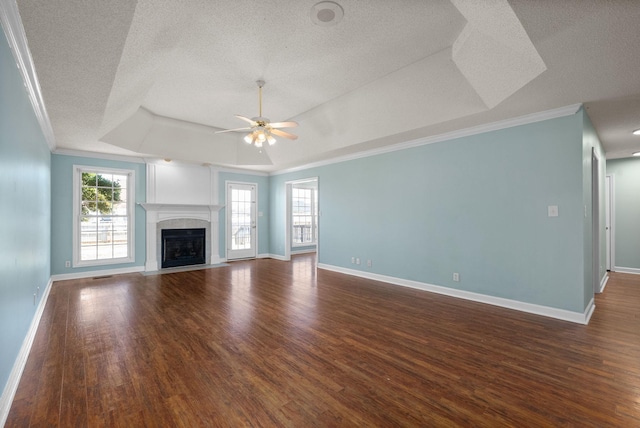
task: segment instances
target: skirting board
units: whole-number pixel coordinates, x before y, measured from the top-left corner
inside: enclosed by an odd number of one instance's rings
[[[608,273],[605,273],[605,274],[600,283],[599,289],[598,293],[602,293],[604,290],[608,281],[609,277]]]
[[[269,258],[282,261],[288,261],[290,260],[281,255],[273,254],[264,254],[266,255],[262,255],[259,257]]]
[[[312,253],[316,253],[317,251],[314,247],[313,249],[299,250],[296,251],[294,250],[291,251],[291,255],[295,255]]]
[[[56,281],[72,279],[81,279],[85,278],[98,277],[121,274],[142,272],[146,271],[144,266],[136,266],[129,268],[108,269],[104,269],[93,271],[86,271],[74,273],[52,275],[52,281]]]
[[[45,288],[41,299],[33,318],[28,331],[12,369],[9,378],[0,398],[0,427],[4,426],[7,418],[25,366],[37,331],[38,326],[46,304],[53,281],[51,278]]]
[[[388,283],[463,299],[492,305],[534,314],[562,320],[587,325],[595,308],[594,300],[592,298],[583,313],[576,312],[497,297],[471,292],[415,281],[366,272],[318,263],[318,268]]]
[[[640,269],[636,268],[632,268],[615,266],[613,269],[613,271],[622,273],[639,274],[640,274]]]

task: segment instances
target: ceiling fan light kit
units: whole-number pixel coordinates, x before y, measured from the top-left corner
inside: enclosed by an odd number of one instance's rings
[[[259,93],[259,117],[250,118],[239,115],[234,116],[249,123],[250,127],[239,128],[220,131],[215,133],[250,131],[243,139],[247,144],[251,144],[258,148],[262,148],[264,141],[271,145],[275,144],[276,140],[275,135],[294,140],[299,138],[295,135],[277,128],[286,128],[298,126],[297,122],[292,121],[271,123],[269,119],[262,116],[262,89],[265,83],[265,80],[258,80],[257,82]]]

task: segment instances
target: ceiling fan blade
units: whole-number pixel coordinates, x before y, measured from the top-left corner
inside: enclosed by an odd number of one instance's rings
[[[225,130],[217,131],[216,130],[215,134],[231,132],[237,132],[250,130],[253,128],[249,127],[245,127],[243,128],[238,128]]]
[[[253,120],[244,116],[240,115],[236,115],[234,116],[249,123],[253,126],[257,125],[255,124],[257,123]]]
[[[271,132],[272,134],[276,135],[293,140],[297,139],[299,137],[295,135],[281,130],[276,129],[272,129]]]
[[[297,127],[298,125],[298,123],[293,121],[288,121],[286,122],[280,122],[270,123],[269,126],[271,126],[273,128],[284,128]]]

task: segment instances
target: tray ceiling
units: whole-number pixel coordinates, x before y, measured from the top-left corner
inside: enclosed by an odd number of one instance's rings
[[[610,156],[626,156],[640,148],[640,139],[630,132],[640,127],[640,90],[637,22],[640,17],[640,4],[631,1],[605,2],[595,0],[470,2],[462,0],[338,1],[345,15],[336,25],[318,25],[312,19],[317,1],[281,0],[258,2],[246,0],[181,2],[160,0],[63,1],[19,0],[18,5],[58,148],[161,158],[274,171],[320,160],[583,102]],[[263,115],[274,121],[297,120],[298,141],[281,140],[261,151],[242,142],[242,133],[214,134],[217,130],[244,126],[234,115],[258,116],[256,83],[264,78]]]

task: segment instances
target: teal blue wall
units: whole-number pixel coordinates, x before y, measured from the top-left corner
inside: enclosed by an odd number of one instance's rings
[[[614,239],[615,247],[615,266],[630,269],[637,269],[640,274],[640,157],[622,159],[608,160],[606,164],[608,174],[613,175],[615,188],[614,195],[615,235]]]
[[[50,276],[50,152],[32,108],[15,61],[2,31],[0,31],[0,331],[0,391],[4,389]],[[35,306],[33,296],[39,286],[40,291]]]
[[[146,232],[146,218],[144,209],[140,206],[136,205],[134,214],[135,218],[135,263],[115,264],[77,268],[65,268],[65,261],[71,261],[73,252],[72,238],[73,234],[73,166],[78,165],[124,169],[130,169],[135,171],[135,203],[146,202],[146,164],[131,162],[126,162],[56,154],[52,156],[51,177],[51,192],[52,196],[51,213],[52,228],[51,233],[52,244],[51,265],[51,274],[68,274],[109,269],[119,269],[145,266],[146,244],[145,238]]]
[[[583,134],[583,112],[574,115],[457,139],[271,177],[271,253],[284,255],[284,182],[312,176],[319,177],[319,200],[320,218],[319,263],[363,271],[578,312],[585,310],[584,292]],[[559,205],[559,217],[547,217],[547,205]],[[453,271],[460,274],[461,282],[452,282]],[[360,257],[362,265],[351,264],[351,257]],[[368,259],[373,261],[372,269],[365,266]]]
[[[262,217],[257,217],[258,243],[258,255],[268,255],[270,247],[270,188],[269,177],[265,175],[259,175],[224,172],[220,172],[218,176],[218,192],[220,204],[226,204],[226,181],[246,183],[255,183],[257,186],[257,212],[262,212]],[[220,210],[219,221],[219,249],[221,258],[226,258],[226,207]]]

